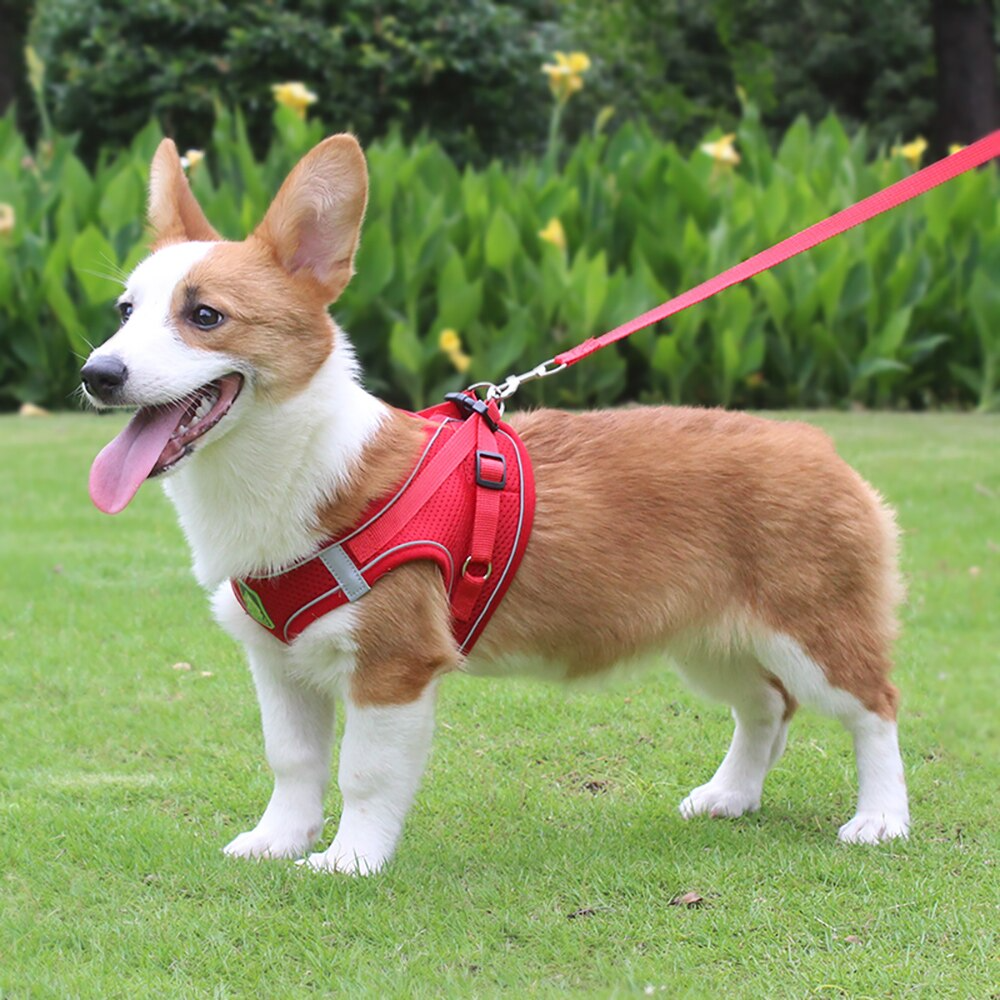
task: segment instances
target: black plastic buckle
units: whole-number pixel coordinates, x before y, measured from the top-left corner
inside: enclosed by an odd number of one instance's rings
[[[482,417],[492,431],[496,432],[500,424],[490,415],[487,403],[483,400],[462,392],[453,392],[446,394],[445,399],[456,404],[464,413],[463,419],[475,413]]]
[[[504,490],[507,480],[507,469],[505,457],[497,452],[476,450],[475,479],[477,485],[494,490]],[[483,479],[481,462],[483,458],[501,462],[502,468],[502,474],[500,480]]]

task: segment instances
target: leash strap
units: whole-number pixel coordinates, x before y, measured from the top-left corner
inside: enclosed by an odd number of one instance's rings
[[[588,339],[577,346],[555,356],[551,363],[559,367],[541,371],[546,366],[539,366],[533,378],[552,374],[579,361],[602,348],[709,298],[733,285],[746,280],[906,202],[1000,155],[1000,130],[993,132],[961,150],[930,165],[820,222],[811,226],[599,337]]]

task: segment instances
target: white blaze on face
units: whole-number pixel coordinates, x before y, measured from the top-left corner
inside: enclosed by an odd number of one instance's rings
[[[168,468],[186,454],[195,440],[211,429],[239,393],[242,381],[235,373],[241,368],[238,362],[224,353],[194,348],[185,343],[175,327],[171,307],[177,289],[191,269],[218,244],[190,242],[165,247],[140,264],[130,277],[120,301],[133,305],[132,315],[115,336],[91,354],[91,360],[114,357],[128,372],[118,402],[140,407],[130,423],[96,458],[90,473],[90,493],[95,504],[106,513],[116,513],[125,507],[150,473]]]
[[[193,267],[205,258],[217,244],[210,242],[186,242],[165,247],[141,262],[133,272],[119,301],[133,305],[132,315],[119,331],[91,355],[91,359],[115,356],[127,367],[128,377],[122,403],[141,406],[172,401],[188,394],[198,387],[234,369],[234,359],[207,351],[195,349],[184,343],[173,323],[171,304],[176,290]]]

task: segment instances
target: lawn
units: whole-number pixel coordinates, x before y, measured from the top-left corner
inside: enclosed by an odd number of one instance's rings
[[[90,459],[118,426],[118,417],[0,418],[0,817],[0,997],[291,998],[334,995],[392,997],[459,996],[867,997],[985,998],[1000,995],[1000,888],[997,793],[1000,786],[1000,418],[850,413],[808,417],[832,432],[842,451],[899,509],[910,595],[894,675],[903,692],[901,739],[912,794],[913,839],[874,849],[838,845],[835,828],[851,815],[855,788],[849,740],[837,725],[804,712],[793,723],[788,751],[768,781],[762,813],[736,821],[681,820],[676,807],[684,793],[710,776],[729,743],[727,710],[694,697],[667,670],[627,676],[601,690],[454,678],[443,684],[432,764],[395,861],[382,875],[365,880],[317,875],[286,862],[252,864],[223,858],[220,847],[255,821],[270,791],[253,691],[238,648],[212,625],[170,507],[157,487],[146,486],[126,513],[109,519],[91,507],[85,489]],[[328,794],[329,838],[338,808],[336,789]],[[671,903],[689,891],[702,899],[691,907]]]

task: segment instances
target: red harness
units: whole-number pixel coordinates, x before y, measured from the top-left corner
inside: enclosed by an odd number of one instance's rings
[[[517,432],[501,421],[497,406],[464,394],[450,394],[449,401],[415,415],[425,421],[428,440],[412,472],[395,491],[371,503],[355,527],[323,544],[315,554],[279,573],[231,580],[235,596],[248,615],[282,642],[291,643],[306,627],[336,608],[363,597],[382,575],[411,560],[430,560],[438,565],[449,597],[454,637],[462,653],[470,652],[513,579],[530,537],[535,503],[534,484],[530,460]]]

